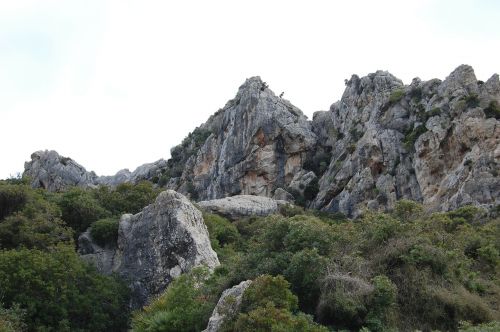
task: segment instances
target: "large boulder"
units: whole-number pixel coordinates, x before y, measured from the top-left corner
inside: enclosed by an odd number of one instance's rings
[[[284,204],[288,204],[288,202],[275,200],[271,198],[261,196],[245,195],[237,195],[235,196],[219,199],[198,202],[197,204],[203,209],[209,212],[221,215],[231,220],[236,220],[243,217],[256,216],[266,216],[278,212],[280,206]]]
[[[209,320],[207,327],[203,332],[218,332],[226,320],[232,318],[232,316],[238,313],[240,309],[244,292],[252,283],[251,279],[246,281],[243,281],[239,284],[231,288],[224,291],[221,296]]]
[[[168,190],[159,194],[154,203],[146,207],[136,215],[124,214],[120,221],[116,248],[102,248],[92,242],[89,233],[84,233],[79,240],[79,251],[83,258],[94,263],[105,275],[114,272],[127,281],[132,291],[132,298],[131,307],[138,308],[145,304],[151,297],[162,293],[173,279],[197,266],[204,265],[211,269],[219,265],[217,255],[211,247],[208,232],[203,220],[201,212],[193,206],[186,197],[172,190]]]

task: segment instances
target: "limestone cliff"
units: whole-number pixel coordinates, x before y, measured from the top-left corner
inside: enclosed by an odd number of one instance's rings
[[[341,100],[333,104],[328,111],[316,112],[311,122],[290,102],[275,95],[259,77],[248,78],[232,100],[186,137],[182,143],[171,150],[171,159],[143,165],[133,172],[123,170],[110,177],[98,177],[70,159],[61,157],[53,151],[35,152],[24,173],[31,177],[33,186],[62,191],[68,185],[93,186],[101,184],[113,186],[123,182],[136,182],[143,179],[150,180],[160,186],[181,192],[193,200],[211,200],[238,195],[255,195],[295,201],[299,204],[328,211],[341,212],[349,216],[359,215],[365,208],[381,210],[391,209],[397,199],[405,198],[418,201],[435,210],[448,210],[467,204],[491,207],[499,204],[500,184],[500,81],[496,73],[486,82],[478,81],[471,66],[461,65],[443,81],[434,79],[425,82],[417,78],[408,86],[388,72],[378,71],[361,78],[355,75],[348,80]]]
[[[391,208],[397,199],[406,198],[422,202],[428,207],[438,210],[449,210],[468,203],[488,207],[499,204],[500,190],[500,124],[499,120],[500,84],[497,74],[484,83],[477,81],[471,66],[461,65],[443,81],[438,80],[422,81],[416,78],[408,87],[389,73],[379,71],[362,78],[353,75],[346,83],[346,89],[340,101],[333,104],[329,111],[315,113],[313,120],[313,128],[324,148],[331,149],[331,160],[327,170],[320,180],[320,191],[311,206],[331,211],[339,211],[351,216],[359,214],[363,208],[382,209]]]
[[[185,142],[172,150],[171,169],[182,163],[182,173],[179,178],[170,180],[168,187],[186,193],[197,199],[214,199],[241,194],[267,196],[272,197],[276,188],[286,188],[292,180],[295,174],[301,171],[308,152],[312,151],[316,144],[316,136],[311,129],[311,124],[299,109],[286,100],[275,95],[259,77],[254,77],[247,80],[240,88],[235,98],[229,102],[193,133],[193,140]],[[203,138],[197,149],[192,149],[201,135]],[[187,160],[181,160],[180,156],[190,155]],[[193,153],[183,153],[188,151]]]

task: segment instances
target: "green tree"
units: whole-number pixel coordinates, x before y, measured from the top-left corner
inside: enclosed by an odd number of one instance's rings
[[[206,290],[203,286],[208,278],[208,270],[201,268],[195,268],[190,273],[182,275],[171,283],[164,294],[163,294],[142,310],[135,313],[132,322],[132,330],[135,332],[169,332],[200,331],[206,327],[211,313],[215,305],[215,298],[208,297]]]
[[[94,198],[91,191],[76,187],[74,187],[63,193],[58,202],[62,212],[62,218],[75,232],[76,237],[83,232],[94,222],[102,218],[110,216],[110,213],[100,205],[98,201]]]
[[[31,250],[25,249],[5,251],[0,251],[0,289],[2,299],[6,307],[10,308],[16,304],[26,310],[26,322],[30,331],[117,331],[126,329],[128,316],[128,290],[126,286],[113,277],[105,276],[99,274],[79,258],[72,247],[66,246],[60,246],[50,251]]]

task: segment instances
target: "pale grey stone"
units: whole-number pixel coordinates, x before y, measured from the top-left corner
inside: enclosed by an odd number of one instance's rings
[[[285,201],[277,201],[271,198],[261,196],[245,195],[237,195],[235,196],[219,199],[198,202],[197,204],[203,209],[209,212],[221,215],[231,220],[236,220],[243,217],[256,216],[266,216],[272,214],[277,213],[280,205],[289,203]]]
[[[239,312],[241,306],[243,295],[246,289],[250,286],[252,282],[251,280],[246,280],[248,281],[243,281],[239,284],[231,288],[224,291],[221,296],[216,306],[213,311],[208,323],[207,328],[202,332],[218,332],[225,321],[233,316]]]
[[[92,241],[88,231],[79,237],[79,251],[83,258],[94,263],[101,272],[107,274],[114,272],[121,276],[128,284],[132,291],[131,307],[138,308],[145,304],[152,297],[161,294],[173,279],[197,266],[205,266],[212,269],[219,265],[218,259],[210,244],[209,235],[200,211],[193,206],[186,197],[171,190],[161,192],[154,202],[135,215],[126,214],[121,217],[119,226],[117,248],[101,248]]]

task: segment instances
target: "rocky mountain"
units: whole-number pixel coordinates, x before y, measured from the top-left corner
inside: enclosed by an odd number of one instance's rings
[[[170,282],[182,273],[188,272],[194,267],[202,265],[212,269],[219,265],[218,257],[211,247],[208,232],[200,211],[194,207],[188,199],[182,195],[170,190],[161,193],[153,204],[146,207],[140,212],[134,215],[126,214],[122,216],[119,225],[117,247],[111,246],[101,247],[93,240],[90,231],[83,233],[79,238],[79,252],[83,258],[95,265],[101,273],[108,274],[115,272],[127,281],[132,291],[132,300],[131,307],[138,308],[145,304],[150,298],[163,292]]]
[[[396,200],[404,198],[418,201],[435,210],[448,210],[467,204],[491,207],[500,203],[500,122],[500,83],[497,73],[485,82],[478,81],[471,66],[461,65],[443,81],[436,79],[425,81],[415,78],[409,86],[387,72],[378,71],[361,78],[355,75],[346,81],[346,88],[341,100],[333,104],[329,110],[315,113],[312,121],[308,121],[301,111],[286,100],[275,95],[259,77],[250,78],[240,87],[236,96],[171,151],[171,159],[142,166],[132,173],[123,170],[111,177],[98,177],[68,158],[62,158],[52,151],[33,153],[31,162],[25,164],[25,174],[32,179],[32,185],[60,191],[67,185],[93,186],[101,184],[112,185],[146,179],[189,196],[193,200],[211,200],[237,195],[257,195],[289,200],[318,209],[356,216],[366,208],[380,210],[391,209]]]
[[[417,78],[408,86],[387,72],[379,71],[362,78],[353,75],[346,83],[346,89],[340,101],[333,104],[329,111],[315,113],[313,120],[313,129],[326,149],[331,149],[331,159],[327,170],[319,181],[320,189],[311,206],[324,210],[339,211],[349,215],[358,215],[363,208],[391,208],[397,199],[406,198],[421,202],[431,209],[448,210],[467,204],[489,207],[500,203],[500,178],[498,174],[500,167],[500,88],[499,77],[495,74],[486,83],[477,81],[471,66],[461,65],[443,81],[438,80],[422,81]]]

